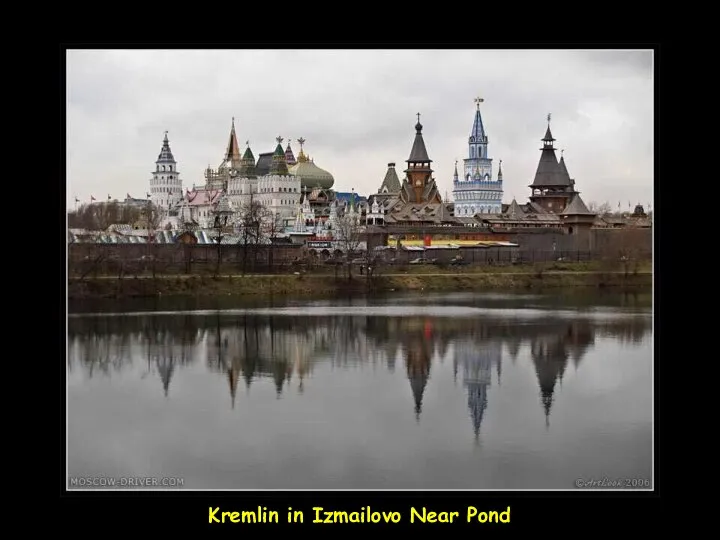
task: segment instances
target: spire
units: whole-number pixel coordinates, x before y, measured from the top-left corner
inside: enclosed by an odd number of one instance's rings
[[[246,142],[247,147],[241,161],[241,165],[239,170],[239,174],[243,177],[253,178],[256,177],[256,172],[255,159],[253,154],[249,145],[249,141]]]
[[[548,113],[547,118],[548,126],[544,138],[542,139],[545,144],[544,146],[548,146],[552,147],[552,144],[556,139],[553,138],[550,128],[551,114],[552,113]]]
[[[457,165],[458,161],[456,158],[455,162],[454,175],[454,181],[457,182],[458,180],[458,174]]]
[[[470,137],[471,137],[471,142],[482,143],[486,142],[486,138],[487,139],[480,111],[480,104],[485,100],[479,97],[474,100],[476,104],[476,111],[472,129]]]
[[[239,164],[241,157],[235,130],[234,117],[232,119],[231,131],[227,149],[225,157],[225,161],[234,164]]]
[[[306,141],[302,136],[301,138],[297,139],[297,141],[300,145],[300,151],[298,155],[297,160],[298,163],[307,162],[308,160],[307,156],[305,155],[303,150],[303,146]]]
[[[175,163],[175,161],[169,145],[168,131],[164,132],[163,144],[159,155],[156,163]]]
[[[418,121],[416,125],[415,124],[416,134],[415,139],[407,163],[417,163],[426,162],[428,163],[432,161],[428,156],[422,133],[423,126],[420,122],[420,113],[417,113]]]
[[[498,181],[501,181],[503,176],[502,173],[502,159],[500,159],[499,162],[499,166],[498,173],[497,177]]]
[[[296,159],[291,148],[291,140],[289,137],[288,140],[287,146],[285,152],[286,161],[289,166],[291,166],[297,163]]]
[[[288,175],[288,170],[286,158],[281,144],[283,140],[282,136],[277,136],[276,140],[278,144],[272,157],[272,163],[270,167],[270,174],[275,175]]]
[[[555,140],[552,135],[549,124],[545,135],[542,140],[544,144],[541,150],[541,155],[533,182],[530,187],[566,187],[571,185],[568,177],[563,176],[557,160],[553,143]],[[548,114],[548,121],[552,115]]]
[[[570,178],[564,159],[563,153],[564,149],[561,152],[561,156],[559,164],[559,178],[564,184],[571,185],[572,181]]]

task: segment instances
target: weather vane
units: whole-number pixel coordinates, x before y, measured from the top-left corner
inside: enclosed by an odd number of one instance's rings
[[[479,108],[479,104],[483,102],[485,100],[482,98],[478,97],[474,99],[474,102],[476,103],[478,110]]]
[[[283,141],[283,137],[279,136],[276,138],[276,142],[277,140],[278,144],[281,144]]]
[[[249,140],[246,140],[246,145],[249,146]]]
[[[563,155],[564,151],[564,149],[561,149],[561,157]]]
[[[297,139],[297,142],[300,144],[301,148],[301,150],[304,143],[305,143],[305,139],[303,137],[299,137],[301,138]]]
[[[420,114],[419,112],[417,113],[416,114],[418,118],[418,124],[420,121]]]
[[[551,119],[551,113],[548,113],[547,118],[548,123],[550,123]]]

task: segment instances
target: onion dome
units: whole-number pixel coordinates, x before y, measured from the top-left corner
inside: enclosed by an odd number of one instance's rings
[[[297,157],[297,163],[288,169],[289,174],[299,177],[301,181],[301,187],[304,189],[315,189],[313,188],[331,189],[334,184],[334,178],[331,173],[319,167],[304,153],[303,146],[305,139],[301,138],[297,140],[301,147],[300,151]]]

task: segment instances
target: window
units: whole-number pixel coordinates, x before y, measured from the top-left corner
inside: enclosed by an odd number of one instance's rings
[[[163,164],[162,169],[162,171],[165,171],[165,167]]]

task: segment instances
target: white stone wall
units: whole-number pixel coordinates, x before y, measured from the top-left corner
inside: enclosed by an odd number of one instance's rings
[[[301,183],[300,178],[292,175],[283,176],[277,175],[268,175],[257,179],[257,192],[255,196],[260,201],[263,206],[281,217],[282,219],[287,220],[294,217],[301,197]]]
[[[228,196],[229,198],[237,209],[241,209],[247,204],[249,204],[251,194],[257,198],[258,196],[258,178],[234,177],[228,181]]]

